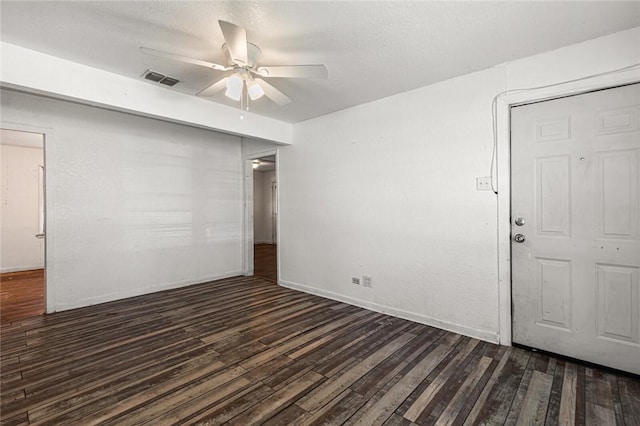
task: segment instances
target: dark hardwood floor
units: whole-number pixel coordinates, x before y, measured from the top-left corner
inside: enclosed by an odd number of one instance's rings
[[[350,425],[473,424],[500,425],[567,424],[638,425],[640,421],[640,381],[521,349],[499,346],[281,287],[259,278],[237,277],[14,322],[1,326],[1,416],[3,425],[36,424],[170,425],[256,424],[277,425],[346,424]]]
[[[254,244],[254,275],[276,283],[277,281],[277,246],[270,244]]]
[[[44,287],[44,269],[4,273],[0,274],[0,322],[4,323],[43,314],[45,310]]]

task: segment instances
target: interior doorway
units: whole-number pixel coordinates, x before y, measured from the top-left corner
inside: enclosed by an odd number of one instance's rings
[[[254,246],[254,275],[258,276],[273,282],[277,282],[278,273],[277,268],[278,213],[277,192],[278,187],[276,169],[276,154],[252,159],[253,173],[253,224]]]
[[[0,129],[0,180],[1,184],[0,223],[0,294],[2,302],[0,306],[0,321],[5,323],[43,314],[45,310],[45,188],[44,135],[40,133]]]

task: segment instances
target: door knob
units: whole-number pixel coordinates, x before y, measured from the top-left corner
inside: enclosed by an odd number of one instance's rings
[[[525,219],[520,217],[515,219],[515,224],[518,226],[523,226],[525,223]]]
[[[523,243],[526,239],[524,235],[522,234],[516,234],[514,237],[514,241],[518,243]]]

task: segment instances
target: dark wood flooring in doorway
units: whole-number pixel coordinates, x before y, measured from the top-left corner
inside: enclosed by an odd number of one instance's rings
[[[277,246],[273,244],[254,244],[254,274],[255,276],[264,278],[275,283],[277,282]]]
[[[4,323],[43,314],[45,310],[44,285],[44,269],[4,273],[0,274],[0,322]]]
[[[499,346],[281,287],[262,279],[238,277],[4,324],[1,330],[1,424],[152,425],[233,424],[300,425],[323,424],[341,425],[482,424],[494,425],[567,424],[637,425],[640,421],[640,381],[520,349]]]

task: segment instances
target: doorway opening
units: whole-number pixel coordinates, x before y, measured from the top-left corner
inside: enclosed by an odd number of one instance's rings
[[[1,183],[0,228],[0,294],[2,302],[0,306],[0,320],[2,324],[44,314],[45,310],[45,190],[44,135],[40,133],[0,129],[0,179]]]
[[[278,187],[276,169],[276,155],[274,154],[252,160],[253,172],[253,211],[254,259],[254,275],[273,282],[277,282],[278,273],[277,269],[278,211],[277,195]]]

